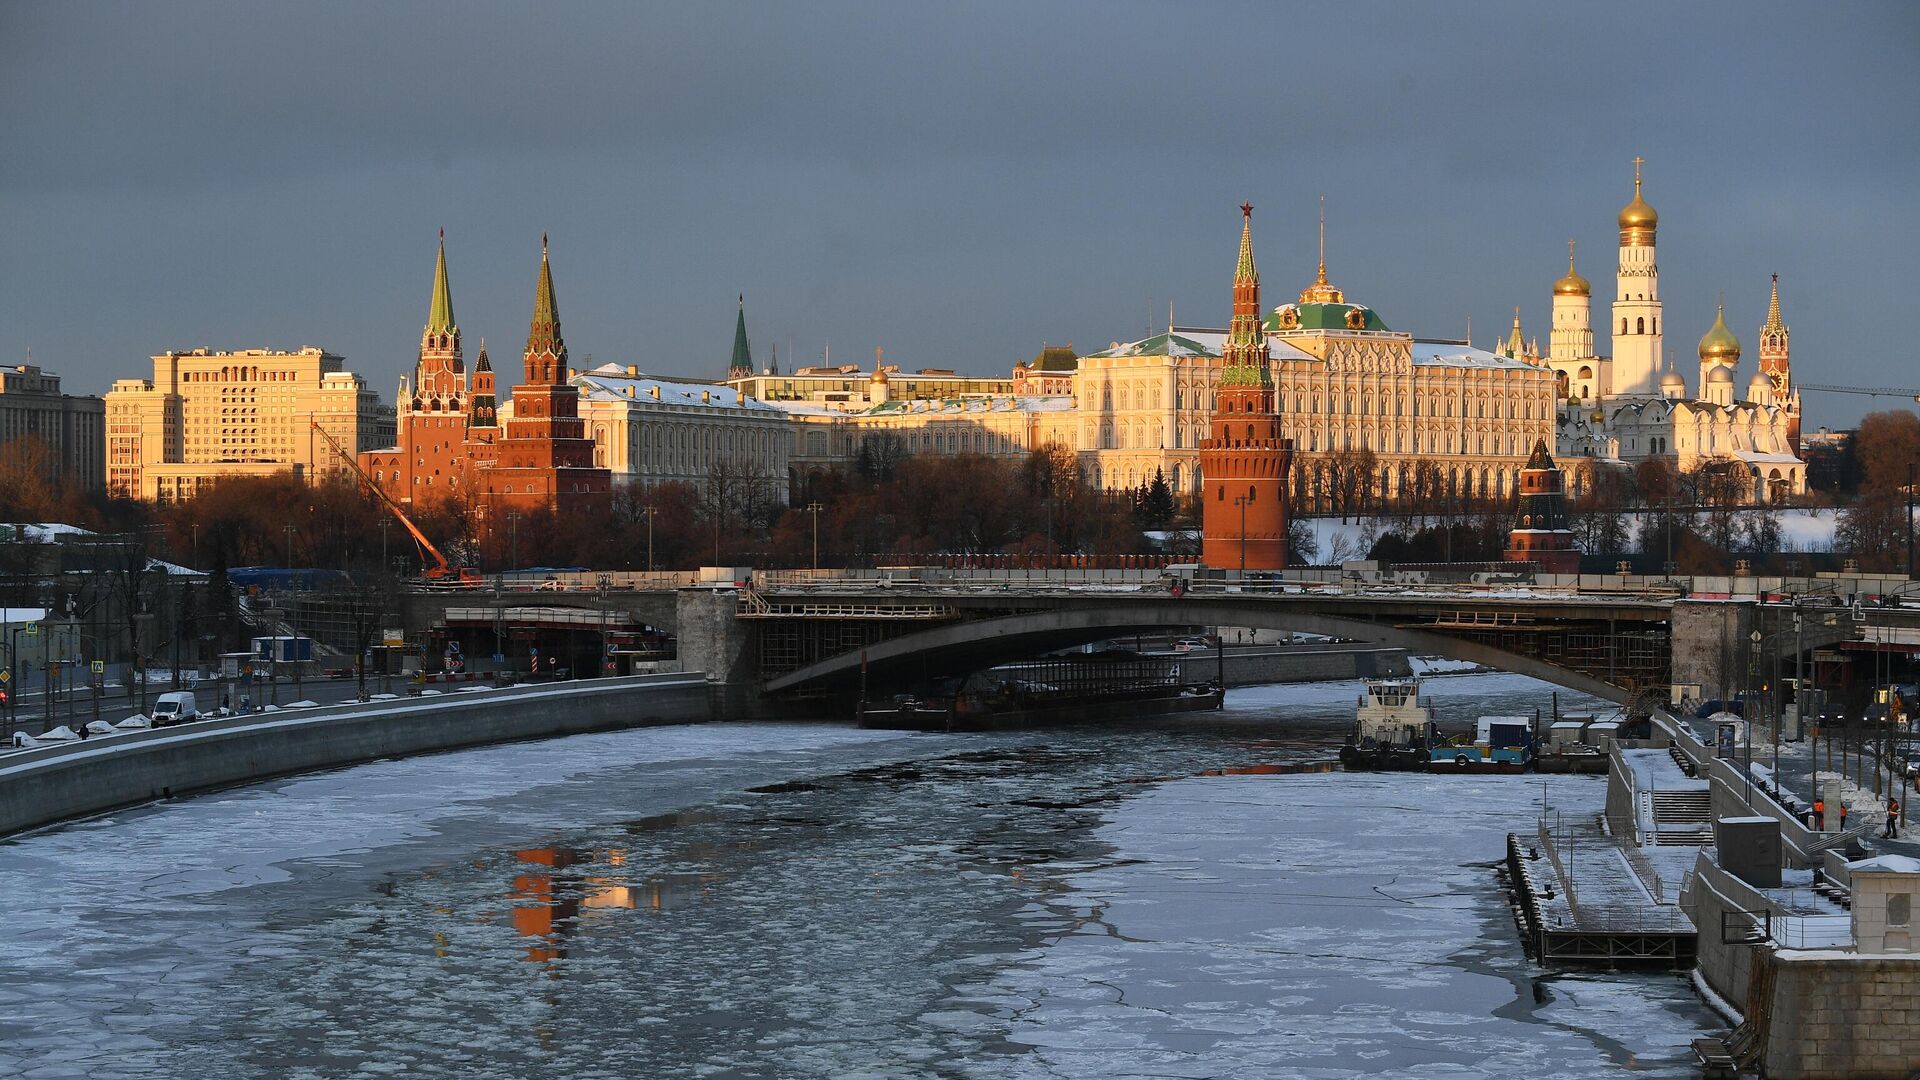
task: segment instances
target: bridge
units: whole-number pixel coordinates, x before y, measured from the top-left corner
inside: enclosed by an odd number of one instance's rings
[[[1483,664],[1616,701],[1638,703],[1677,684],[1699,685],[1711,697],[1722,687],[1750,687],[1777,662],[1861,637],[1869,625],[1920,628],[1920,609],[1851,607],[1832,580],[1726,579],[1657,580],[1598,575],[1493,586],[1408,585],[1312,571],[1278,580],[1176,579],[1149,570],[1031,576],[930,571],[777,573],[709,572],[659,576],[596,589],[591,574],[508,593],[473,590],[434,591],[409,598],[409,620],[483,620],[531,612],[549,623],[572,620],[589,629],[615,621],[647,624],[675,636],[681,665],[708,672],[742,701],[762,697],[846,697],[856,693],[862,676],[881,686],[965,673],[1095,641],[1195,627],[1237,626],[1366,642]]]

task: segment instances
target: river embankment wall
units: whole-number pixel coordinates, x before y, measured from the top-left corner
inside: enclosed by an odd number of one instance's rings
[[[591,680],[252,714],[36,748],[0,757],[0,836],[131,805],[268,778],[377,760],[507,742],[651,725],[705,721],[714,716],[707,681],[700,672]]]

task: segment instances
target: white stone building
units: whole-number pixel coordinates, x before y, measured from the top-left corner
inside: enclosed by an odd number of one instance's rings
[[[637,367],[606,364],[588,371],[573,373],[569,381],[579,390],[579,412],[594,443],[594,466],[610,469],[615,487],[679,482],[699,486],[718,463],[770,480],[777,499],[786,500],[792,440],[786,414],[729,386],[675,381],[644,374]],[[503,424],[512,415],[512,401],[498,405]]]

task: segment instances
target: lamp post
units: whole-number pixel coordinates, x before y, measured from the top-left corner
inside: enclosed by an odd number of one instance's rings
[[[812,516],[812,529],[813,551],[812,568],[817,572],[820,568],[819,541],[819,517],[823,505],[815,500],[807,504],[805,508]]]
[[[282,527],[286,537],[287,553],[286,565],[289,570],[293,568],[293,537],[298,528],[290,523]]]
[[[513,570],[517,571],[519,566],[517,543],[517,525],[524,515],[516,510],[507,514],[510,534],[510,559]]]
[[[1239,550],[1239,577],[1244,581],[1246,566],[1246,507],[1249,500],[1244,496],[1236,496],[1233,501],[1240,511]]]
[[[650,503],[641,508],[647,522],[647,558],[646,565],[647,571],[651,574],[655,570],[653,541],[654,519],[658,507]]]
[[[601,573],[597,576],[596,587],[600,609],[600,662],[605,670],[610,670],[612,666],[607,627],[609,611],[608,598],[612,580],[609,574]]]

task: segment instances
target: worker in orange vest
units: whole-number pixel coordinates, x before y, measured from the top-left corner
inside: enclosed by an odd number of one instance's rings
[[[1900,807],[1897,800],[1889,799],[1886,822],[1883,834],[1884,838],[1892,839],[1897,838],[1898,834],[1897,824]]]
[[[1839,831],[1845,832],[1847,828],[1847,822],[1850,809],[1850,805],[1843,802],[1839,810]]]
[[[1813,826],[1816,831],[1824,831],[1824,799],[1816,798],[1813,805]]]

